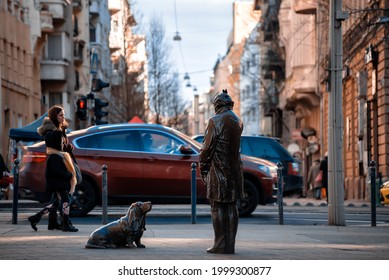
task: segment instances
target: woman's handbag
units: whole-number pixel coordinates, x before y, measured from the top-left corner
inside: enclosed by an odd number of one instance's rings
[[[321,169],[320,171],[315,179],[315,182],[318,183],[322,181],[323,172]]]
[[[72,159],[74,168],[75,169],[77,184],[81,184],[82,180],[82,174],[77,162],[74,155],[73,154],[72,150],[71,149],[69,153]]]
[[[82,181],[82,175],[79,167],[78,164],[73,161],[73,163],[76,175],[77,184],[80,184]]]

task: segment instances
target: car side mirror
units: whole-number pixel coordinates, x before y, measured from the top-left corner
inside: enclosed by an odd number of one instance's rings
[[[180,145],[179,148],[180,153],[185,154],[193,154],[193,150],[191,145],[187,144],[185,145]]]

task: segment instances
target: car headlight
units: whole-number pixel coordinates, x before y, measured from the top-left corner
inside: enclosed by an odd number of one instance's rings
[[[258,165],[258,168],[265,173],[268,177],[273,177],[271,178],[277,177],[277,168],[272,166],[262,165]]]

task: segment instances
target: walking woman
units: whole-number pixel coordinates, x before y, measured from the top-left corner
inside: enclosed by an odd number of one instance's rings
[[[46,188],[48,193],[52,195],[51,203],[36,214],[28,218],[32,228],[37,232],[37,225],[44,214],[49,214],[48,230],[61,229],[64,231],[75,232],[79,230],[72,225],[69,218],[70,206],[70,199],[75,189],[77,182],[74,167],[71,156],[67,151],[71,152],[73,148],[68,142],[65,131],[67,127],[67,123],[65,119],[65,114],[63,108],[59,106],[54,106],[48,111],[48,116],[44,120],[42,126],[38,128],[38,133],[45,137],[47,159],[45,175],[46,179]],[[61,213],[63,225],[58,224],[57,217],[57,210],[62,205]]]

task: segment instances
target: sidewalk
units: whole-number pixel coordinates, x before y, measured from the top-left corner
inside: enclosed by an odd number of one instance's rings
[[[146,245],[146,249],[130,249],[126,248],[114,249],[85,249],[85,243],[92,232],[102,224],[85,224],[77,225],[79,232],[73,233],[58,231],[50,231],[46,229],[47,221],[42,221],[37,232],[33,231],[27,221],[28,213],[24,211],[19,211],[18,224],[11,224],[12,210],[0,212],[0,259],[7,260],[19,260],[23,259],[36,260],[129,260],[274,260],[389,260],[389,224],[379,224],[375,227],[365,226],[304,226],[282,225],[263,225],[255,223],[255,217],[251,224],[240,224],[236,241],[236,255],[214,255],[206,253],[206,249],[212,245],[213,239],[212,224],[176,224],[170,215],[180,212],[184,215],[188,215],[189,206],[185,204],[185,209],[179,206],[170,205],[165,207],[158,205],[147,216],[155,215],[162,219],[171,219],[172,223],[156,224],[146,224],[146,229],[141,242]],[[285,203],[305,205],[312,203],[315,207],[321,205],[308,199],[294,199],[294,203],[285,198]],[[204,213],[210,210],[208,205],[203,205],[198,208],[199,213]],[[365,207],[362,203],[346,207]]]
[[[311,198],[293,198],[287,197],[283,199],[283,206],[301,206],[306,207],[316,206],[327,207],[326,199],[318,200]],[[370,207],[370,201],[360,200],[347,200],[343,202],[345,207]],[[33,207],[39,208],[43,205],[36,201],[28,200],[18,200],[18,208],[35,208]],[[12,208],[13,200],[0,200],[0,208]],[[262,206],[257,206],[260,207]]]

